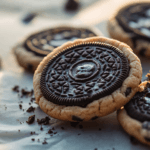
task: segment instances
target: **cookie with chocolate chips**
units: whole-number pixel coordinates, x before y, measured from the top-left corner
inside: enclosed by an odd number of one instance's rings
[[[150,81],[148,78],[148,80],[143,82],[139,85],[139,89],[132,99],[120,110],[118,112],[118,120],[123,128],[126,132],[140,141],[145,144],[150,145]]]
[[[34,89],[36,101],[39,105],[43,111],[52,117],[62,120],[73,121],[84,121],[93,120],[101,116],[108,115],[127,103],[133,96],[136,92],[139,84],[141,80],[142,72],[141,64],[138,58],[127,45],[118,41],[102,37],[93,37],[95,38],[79,39],[73,42],[69,42],[55,49],[53,52],[46,56],[40,64],[35,72],[33,82]]]
[[[150,42],[149,44],[150,38],[150,3],[133,3],[131,4],[126,6],[117,12],[117,14],[108,21],[108,29],[109,33],[112,38],[117,39],[128,44],[134,51],[135,53],[140,55],[143,56],[150,57]]]
[[[37,32],[32,34],[26,38],[21,42],[14,47],[13,50],[13,51],[20,66],[24,67],[27,70],[34,72],[37,67],[44,57],[53,51],[53,49],[69,41],[73,41],[76,39],[91,37],[96,36],[102,35],[98,29],[94,28],[83,27],[77,26],[59,26],[57,27],[49,28],[49,29]]]

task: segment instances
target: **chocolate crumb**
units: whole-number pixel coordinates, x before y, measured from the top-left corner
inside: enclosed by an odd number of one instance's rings
[[[77,135],[82,135],[80,133]]]
[[[54,126],[52,129],[53,130],[55,130]]]
[[[30,134],[32,135],[36,134],[36,133],[31,131]]]
[[[96,147],[94,150],[98,150]]]
[[[20,130],[17,131],[20,132]]]
[[[57,132],[54,132],[54,134],[57,134]]]
[[[31,98],[30,101],[33,102],[35,101],[35,98]]]
[[[53,132],[51,128],[48,132],[50,134],[54,133]]]
[[[22,105],[20,104],[19,103],[19,108],[22,109]]]
[[[82,129],[84,127],[81,125],[79,125],[79,128]]]
[[[27,109],[27,112],[34,112],[35,108],[31,106]]]
[[[17,85],[15,86],[11,89],[15,92],[19,92],[19,86]]]
[[[33,138],[30,140],[35,141],[35,139]]]
[[[132,144],[137,145],[138,144],[138,140],[133,137],[134,136],[130,136],[130,142],[131,140]]]
[[[31,105],[31,103],[28,104]]]
[[[76,127],[79,123],[80,122],[70,122],[70,124],[72,127]]]
[[[33,123],[35,119],[35,115],[31,115],[33,116],[29,116],[28,121],[25,121],[29,124],[32,124]]]
[[[46,116],[46,117],[41,119],[37,119],[38,124],[48,125],[49,123],[50,118]]]
[[[21,92],[22,95],[20,96],[22,97],[26,96],[27,98],[28,96],[31,97],[34,93],[33,88],[31,91],[25,90],[27,89],[22,89]]]
[[[45,139],[43,143],[42,141],[42,144],[48,144]]]
[[[101,128],[99,128],[99,131],[101,131]]]
[[[61,127],[62,130],[64,130],[64,127]]]
[[[40,130],[43,131],[43,127],[41,126]]]

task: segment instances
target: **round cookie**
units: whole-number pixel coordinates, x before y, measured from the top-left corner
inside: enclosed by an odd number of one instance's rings
[[[68,42],[61,46],[57,48],[51,53],[44,58],[38,67],[34,74],[33,83],[36,102],[44,112],[52,117],[62,120],[71,121],[84,121],[93,120],[100,117],[110,114],[124,105],[133,97],[136,92],[142,76],[142,70],[140,61],[136,55],[132,51],[129,46],[119,41],[103,37],[92,37],[94,38],[80,39],[76,40],[73,42]]]
[[[13,51],[20,66],[21,66],[30,71],[34,72],[39,64],[46,55],[53,51],[53,49],[69,41],[72,41],[79,38],[83,38],[97,36],[101,35],[100,31],[99,30],[95,28],[91,28],[80,26],[57,26],[59,27],[55,27],[33,33],[29,36],[17,44],[13,49]]]
[[[135,53],[143,56],[150,57],[150,42],[149,44],[150,38],[150,3],[146,2],[148,3],[133,3],[124,7],[118,11],[116,15],[111,18],[108,22],[108,29],[109,33],[112,38],[117,39],[127,44],[132,48]]]
[[[118,113],[118,120],[125,131],[129,134],[137,139],[141,142],[145,144],[150,145],[150,80],[142,82],[139,86],[139,89],[135,95],[122,109],[118,110],[117,115]],[[148,80],[149,78],[149,73],[148,75]]]

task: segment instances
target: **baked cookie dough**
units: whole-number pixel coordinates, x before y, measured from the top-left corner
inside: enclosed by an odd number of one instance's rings
[[[92,37],[94,38],[79,39],[72,42],[68,42],[57,48],[51,53],[44,58],[40,64],[35,72],[33,80],[34,91],[36,102],[44,112],[52,117],[62,120],[71,121],[84,121],[93,120],[99,117],[105,116],[119,109],[124,105],[133,97],[136,92],[142,76],[142,70],[140,61],[136,55],[134,54],[129,46],[119,41],[103,37]]]
[[[148,3],[133,3],[124,7],[118,11],[116,15],[111,18],[108,22],[108,30],[111,37],[115,39],[119,40],[126,43],[127,44],[132,48],[135,53],[143,56],[150,57],[150,14],[150,3],[146,2]]]
[[[99,30],[95,28],[91,28],[78,26],[57,26],[59,27],[54,27],[46,30],[40,31],[37,32],[32,34],[17,44],[13,49],[13,51],[20,66],[24,67],[27,70],[34,72],[39,64],[46,55],[53,51],[53,49],[59,46],[60,46],[68,41],[72,41],[76,39],[90,37],[102,35],[101,34]]]
[[[124,107],[118,111],[118,120],[125,131],[129,134],[137,139],[141,142],[145,144],[150,145],[150,80],[142,82],[139,86],[139,90],[138,91],[132,99]],[[149,76],[148,78],[149,80],[150,74],[147,75]]]

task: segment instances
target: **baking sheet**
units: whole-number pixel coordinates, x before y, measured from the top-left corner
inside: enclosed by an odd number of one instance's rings
[[[130,136],[123,131],[116,118],[116,112],[105,117],[100,118],[94,121],[84,122],[79,124],[75,127],[71,126],[70,122],[60,121],[56,119],[51,118],[50,125],[42,125],[43,131],[40,130],[41,126],[35,121],[32,125],[28,125],[26,122],[29,116],[35,114],[36,120],[44,117],[47,115],[34,103],[30,104],[30,97],[19,98],[17,93],[13,92],[11,88],[18,84],[22,88],[26,88],[30,91],[33,87],[33,76],[31,73],[27,72],[18,65],[12,53],[11,54],[11,49],[18,40],[29,33],[44,27],[46,28],[52,25],[56,24],[60,24],[61,22],[57,20],[52,20],[41,18],[40,17],[31,24],[27,26],[20,23],[20,14],[14,13],[12,14],[4,12],[0,12],[0,55],[2,59],[2,67],[0,71],[0,150],[26,150],[30,149],[34,150],[39,150],[43,149],[48,150],[93,150],[97,148],[99,150],[147,150],[150,148],[138,142],[137,144],[133,144],[130,139]],[[101,30],[104,35],[108,37],[106,26],[107,20],[109,18],[105,18],[104,20],[94,25]],[[143,71],[143,78],[149,70],[150,60],[144,58],[140,58],[142,63]],[[34,113],[26,113],[27,108],[32,105],[37,108]],[[48,130],[54,128],[57,133],[52,136],[48,135]],[[74,23],[84,23],[76,18],[76,19],[71,21]],[[42,144],[43,140],[47,140],[47,144]],[[36,132],[36,135],[31,135],[30,132]],[[22,104],[22,109],[18,108],[20,103]],[[33,138],[36,141],[32,141]],[[37,142],[39,138],[40,142]]]

